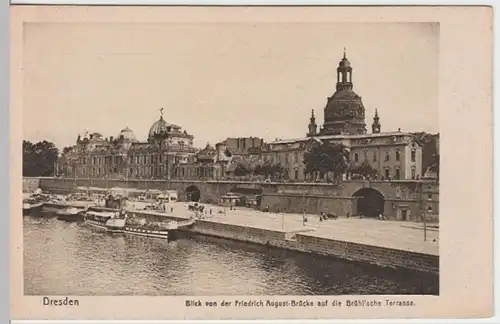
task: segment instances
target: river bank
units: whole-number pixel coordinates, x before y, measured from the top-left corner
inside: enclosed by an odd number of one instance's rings
[[[58,221],[53,213],[48,212],[42,217],[23,217],[24,295],[62,296],[181,296],[304,295],[439,295],[439,277],[434,274],[373,266],[328,257],[324,257],[275,248],[270,248],[260,245],[184,232],[176,241],[124,235],[111,235],[89,228],[83,224]]]
[[[332,257],[387,267],[403,268],[411,270],[434,273],[439,273],[439,232],[435,230],[426,232],[426,242],[421,227],[410,226],[396,222],[354,218],[324,221],[320,222],[318,218],[308,214],[308,220],[306,224],[302,224],[302,215],[294,214],[275,214],[246,209],[231,210],[216,206],[206,205],[207,213],[186,231],[191,234],[209,236],[279,248],[289,250]],[[173,203],[168,206],[167,212],[148,211],[135,209],[131,212],[139,216],[155,221],[186,220],[193,216],[193,212],[188,210],[186,203]]]

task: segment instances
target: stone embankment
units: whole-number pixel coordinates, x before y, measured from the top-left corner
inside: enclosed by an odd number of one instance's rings
[[[262,219],[261,226],[242,224],[236,224],[237,220],[228,215],[224,221],[217,219],[198,219],[193,226],[185,230],[190,233],[240,241],[301,252],[339,258],[358,262],[374,264],[381,266],[400,268],[433,273],[439,273],[439,257],[438,253],[427,252],[427,253],[413,251],[409,248],[401,249],[391,247],[380,244],[364,244],[362,235],[351,240],[322,237],[320,232],[309,228],[295,229],[272,229],[266,228],[266,220]],[[166,214],[152,211],[134,211],[137,215],[155,221],[184,220],[190,216],[175,216],[183,213]]]
[[[423,231],[419,228],[398,222],[380,221],[368,219],[349,219],[326,221],[320,222],[309,214],[307,226],[302,223],[302,215],[292,214],[280,214],[264,213],[251,210],[222,210],[216,206],[207,205],[211,213],[204,215],[205,219],[197,219],[195,224],[184,230],[192,234],[216,237],[306,253],[328,256],[364,263],[376,264],[380,266],[393,267],[433,273],[439,273],[439,233],[437,229],[429,229],[426,235],[428,241],[423,240]],[[187,206],[183,203],[176,203],[167,208],[168,213],[135,209],[132,213],[155,222],[167,222],[171,220],[183,221],[192,217],[193,212],[187,210]],[[51,204],[44,207],[47,211],[65,207]],[[100,207],[93,207],[102,210],[106,208]]]

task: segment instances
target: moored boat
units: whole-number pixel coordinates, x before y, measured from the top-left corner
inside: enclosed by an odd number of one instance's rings
[[[37,201],[32,199],[28,199],[24,201],[23,202],[23,215],[32,215],[41,211],[43,206],[43,202]]]
[[[120,217],[119,213],[109,212],[105,212],[89,211],[85,213],[84,219],[85,223],[90,226],[101,229],[111,233],[123,233],[125,225],[125,217]]]
[[[70,207],[63,210],[56,211],[57,219],[60,220],[71,222],[84,220],[84,213],[87,209],[83,209],[74,207]]]

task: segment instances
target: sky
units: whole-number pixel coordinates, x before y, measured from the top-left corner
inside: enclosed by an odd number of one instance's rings
[[[345,49],[353,69],[354,91],[361,96],[366,110],[366,121],[368,131],[377,107],[383,131],[416,131],[439,132],[439,25],[432,23],[249,23],[161,24],[117,24],[29,23],[24,27],[23,64],[23,139],[35,142],[43,140],[53,141],[59,149],[74,144],[78,135],[86,131],[102,133],[105,137],[114,136],[127,126],[133,130],[139,140],[146,140],[149,128],[159,117],[159,109],[164,107],[164,120],[180,126],[195,137],[195,146],[202,147],[207,143],[214,144],[228,137],[256,136],[267,140],[305,137],[312,108],[319,125],[323,123],[323,111],[327,98],[335,92],[336,69]]]

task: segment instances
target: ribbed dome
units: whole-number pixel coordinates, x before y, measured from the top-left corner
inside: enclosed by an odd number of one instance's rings
[[[148,139],[153,140],[157,136],[160,134],[168,132],[171,125],[166,122],[161,115],[160,119],[155,122],[151,127],[149,131],[148,138]]]
[[[133,142],[137,142],[137,139],[134,133],[130,128],[126,127],[125,128],[121,130],[118,136],[118,138],[122,138],[123,135],[123,139],[129,141]]]
[[[329,99],[325,108],[325,122],[332,122],[349,118],[357,118],[364,119],[365,113],[365,109],[361,97],[351,90],[341,90],[343,91],[338,91]]]

